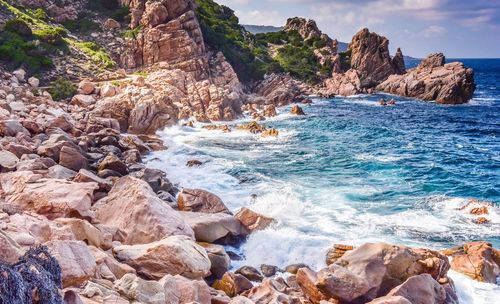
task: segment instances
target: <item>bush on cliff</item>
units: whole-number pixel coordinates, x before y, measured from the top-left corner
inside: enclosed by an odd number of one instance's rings
[[[63,79],[64,78],[60,78],[51,83],[51,88],[48,90],[54,100],[58,101],[71,98],[77,93],[77,89],[76,87],[71,81]]]
[[[58,289],[62,287],[62,274],[60,266],[55,258],[51,256],[46,246],[40,246],[28,250],[24,256],[20,258],[18,262],[12,265],[0,263],[0,304],[29,304],[33,303],[58,304],[64,303]]]

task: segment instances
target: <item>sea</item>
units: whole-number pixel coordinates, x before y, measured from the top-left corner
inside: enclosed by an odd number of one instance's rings
[[[302,106],[307,116],[290,116],[290,106],[278,109],[278,116],[262,122],[265,126],[279,129],[278,138],[265,138],[242,131],[222,132],[204,130],[201,123],[196,123],[194,128],[177,125],[159,132],[169,149],[152,154],[147,161],[149,166],[165,170],[171,181],[184,187],[205,189],[218,195],[234,213],[243,206],[276,219],[276,223],[266,230],[255,232],[240,246],[225,248],[240,255],[241,261],[233,261],[233,268],[245,265],[258,266],[264,263],[282,267],[294,263],[305,263],[318,270],[325,266],[325,253],[334,243],[358,245],[368,242],[384,242],[440,250],[476,240],[485,240],[500,248],[500,59],[458,59],[474,70],[477,87],[473,100],[463,105],[446,105],[383,94],[329,98],[312,98],[314,104]],[[455,281],[461,303],[485,304],[494,303],[500,296],[500,285],[477,282],[451,270],[448,275]],[[470,208],[462,209],[471,199],[490,203],[489,214],[483,215],[489,222],[485,224],[476,224],[477,216],[469,214]],[[381,98],[396,100],[396,106],[382,106],[377,102]],[[190,168],[185,163],[193,158],[204,162],[203,166]],[[229,125],[251,122],[251,118],[243,118]],[[412,61],[407,64],[414,67],[419,61]]]

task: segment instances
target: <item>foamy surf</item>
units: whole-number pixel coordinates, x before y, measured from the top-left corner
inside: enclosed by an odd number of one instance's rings
[[[473,205],[462,208],[469,202],[468,198],[445,195],[415,195],[415,188],[422,187],[421,182],[407,181],[406,174],[400,167],[416,160],[412,154],[422,146],[404,142],[404,150],[388,152],[392,150],[367,151],[357,150],[355,154],[336,161],[343,164],[343,170],[334,169],[327,163],[318,167],[317,159],[336,153],[343,153],[341,144],[334,144],[331,151],[322,146],[305,146],[309,138],[315,138],[313,133],[302,130],[303,126],[322,114],[315,108],[329,106],[325,102],[320,101],[304,109],[309,112],[307,119],[289,116],[286,108],[278,109],[279,116],[263,123],[277,126],[280,136],[270,139],[238,130],[227,133],[203,129],[203,124],[196,123],[194,128],[177,126],[164,130],[161,135],[169,149],[152,155],[147,165],[165,170],[172,182],[186,187],[206,189],[218,195],[233,212],[244,206],[276,219],[276,223],[269,229],[252,234],[240,248],[230,248],[245,257],[242,261],[233,261],[234,268],[244,265],[258,266],[263,263],[284,267],[289,264],[303,262],[318,270],[325,266],[325,253],[332,244],[339,243],[358,245],[368,242],[386,242],[426,248],[442,249],[471,240],[496,238],[500,229],[500,213],[498,205],[492,205],[488,214],[484,215],[490,223],[481,226],[475,223],[476,216],[469,214]],[[461,303],[483,304],[499,295],[500,290],[497,285],[477,282],[455,272],[449,272],[457,286]],[[195,158],[204,162],[201,167],[188,168],[185,162]],[[249,118],[231,123],[231,125],[249,122]],[[337,135],[340,131],[334,128],[327,131]],[[443,164],[436,162],[433,168],[441,168]],[[406,196],[394,192],[411,193]],[[328,141],[319,138],[318,143]]]

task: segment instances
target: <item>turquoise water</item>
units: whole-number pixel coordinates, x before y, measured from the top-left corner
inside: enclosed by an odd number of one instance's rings
[[[474,240],[487,240],[500,248],[500,60],[465,60],[465,64],[475,69],[478,88],[474,99],[468,105],[450,106],[397,97],[397,106],[384,108],[376,103],[383,95],[326,99],[316,99],[313,105],[304,107],[306,117],[288,116],[289,108],[279,109],[279,116],[263,123],[281,130],[278,139],[266,139],[243,132],[222,133],[178,126],[166,130],[161,134],[171,148],[154,156],[149,165],[165,169],[173,181],[183,186],[207,189],[219,195],[233,211],[245,206],[278,219],[277,224],[270,229],[253,234],[240,248],[230,248],[244,256],[243,264],[258,265],[265,262],[281,266],[297,262],[305,262],[317,268],[323,267],[325,252],[333,243],[359,244],[371,241],[381,241],[441,249]],[[485,303],[500,291],[495,285],[475,283],[457,274],[452,274],[463,291],[460,297],[467,303]],[[484,225],[473,223],[476,217],[459,208],[471,199],[483,200],[493,203],[489,214],[484,216],[491,222]],[[201,168],[186,168],[186,161],[194,158],[206,161]]]

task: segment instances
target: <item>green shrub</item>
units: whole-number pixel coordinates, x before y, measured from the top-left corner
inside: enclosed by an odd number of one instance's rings
[[[138,36],[142,29],[142,26],[139,26],[133,29],[129,29],[124,31],[123,33],[123,37],[129,39],[137,39]]]
[[[48,20],[48,16],[45,11],[41,8],[40,8],[33,10],[33,17],[40,20],[44,21]]]
[[[60,27],[54,27],[56,26],[35,30],[34,29],[33,34],[39,38],[40,40],[49,44],[56,45],[60,45],[64,44],[63,37],[67,36],[67,32],[64,28]]]
[[[54,100],[58,101],[71,98],[77,93],[77,89],[75,85],[70,81],[62,78],[58,78],[58,79],[51,83],[51,88],[48,90]]]
[[[349,48],[347,51],[339,53],[341,68],[344,71],[346,71],[350,69],[351,67],[351,51]]]
[[[119,1],[117,0],[89,0],[87,6],[89,10],[101,13],[118,21],[121,22],[127,21],[130,12],[129,8],[124,6],[120,6]]]
[[[82,33],[80,34],[85,34],[93,32],[101,32],[102,30],[99,24],[94,21],[90,18],[89,14],[85,13],[80,13],[77,19],[75,20],[68,20],[62,23],[65,28],[73,32]]]
[[[110,15],[110,17],[116,20],[117,21],[122,22],[129,21],[130,10],[129,7],[128,7],[122,6],[124,7],[119,7],[112,11]]]
[[[52,67],[53,63],[49,56],[49,49],[47,45],[35,40],[29,40],[13,32],[5,31],[0,34],[0,58],[10,69],[15,69],[21,66],[25,67],[30,73],[35,73],[43,69]]]
[[[116,66],[116,62],[111,59],[111,58],[105,51],[102,47],[97,44],[93,42],[79,42],[70,40],[70,42],[73,46],[81,51],[91,59],[95,63],[103,66],[106,68],[111,68]]]
[[[4,28],[5,31],[9,31],[17,34],[23,37],[25,37],[30,38],[32,35],[32,31],[28,24],[24,21],[20,19],[16,18],[7,21]]]

